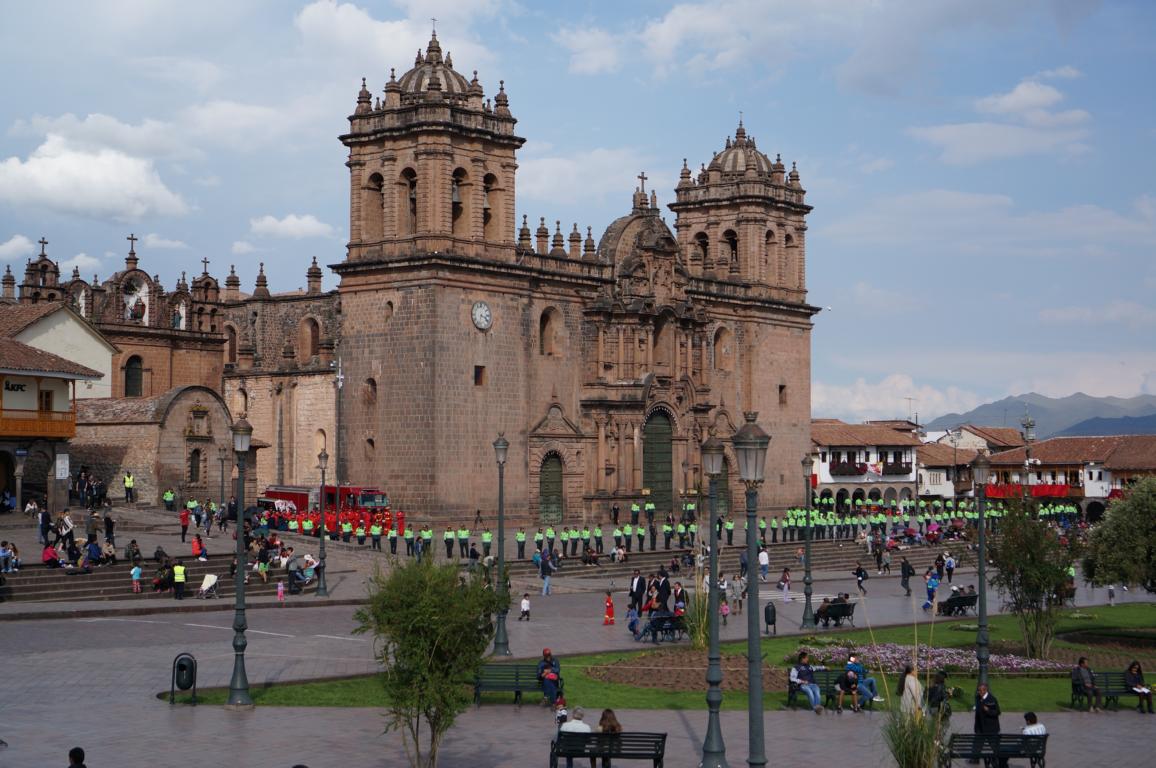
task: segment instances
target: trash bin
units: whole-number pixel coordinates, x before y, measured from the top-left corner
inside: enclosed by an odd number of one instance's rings
[[[196,704],[197,661],[190,653],[181,653],[174,659],[172,677],[172,684],[170,694],[170,704],[175,704],[175,693],[177,689],[184,691],[192,690],[192,704]]]
[[[764,609],[764,619],[766,626],[766,634],[772,634],[772,627],[774,630],[774,634],[777,635],[776,614],[776,608],[772,602],[768,602]]]

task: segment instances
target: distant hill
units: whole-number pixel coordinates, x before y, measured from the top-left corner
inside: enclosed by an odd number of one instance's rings
[[[1142,434],[1149,435],[1156,434],[1156,412],[1146,416],[1110,418],[1098,417],[1086,420],[1058,432],[1056,436],[1091,436],[1114,435]]]
[[[964,414],[948,414],[935,419],[926,425],[927,430],[947,430],[965,422],[978,425],[1019,427],[1026,408],[1036,423],[1036,438],[1041,439],[1050,437],[1091,419],[1122,419],[1128,417],[1149,417],[1156,413],[1156,395],[1143,395],[1131,398],[1093,397],[1080,392],[1063,398],[1049,398],[1034,392],[982,405]],[[1087,431],[1079,434],[1094,434]]]

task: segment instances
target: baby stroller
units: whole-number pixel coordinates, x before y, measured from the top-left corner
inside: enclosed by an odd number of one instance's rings
[[[214,574],[206,574],[198,591],[197,598],[204,599],[218,598],[218,577]]]

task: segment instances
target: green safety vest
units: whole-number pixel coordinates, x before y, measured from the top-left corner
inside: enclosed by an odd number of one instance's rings
[[[633,528],[631,524],[627,523],[623,528],[622,533],[628,537],[633,535]]]
[[[468,539],[470,533],[468,529],[458,529],[457,534],[457,539]]]
[[[602,530],[600,526],[596,526],[594,530],[594,536],[598,538],[602,538]]]
[[[523,531],[519,531],[515,533],[515,538],[516,542],[524,542],[526,539],[526,535]]]
[[[388,532],[387,534],[388,538],[396,538],[397,536],[397,532],[396,528],[391,527]]]
[[[182,565],[175,565],[173,568],[173,578],[175,583],[186,583],[186,566]]]
[[[314,522],[310,519],[306,518],[303,522],[303,529],[306,531],[311,531],[314,527]]]
[[[725,530],[732,530],[735,528],[735,524],[733,520],[727,519],[724,524]]]
[[[452,529],[447,529],[443,534],[443,541],[451,541],[455,538],[454,533]]]
[[[164,501],[169,502],[173,501],[176,495],[171,491],[166,491],[163,495]]]
[[[631,506],[631,511],[634,512],[640,511],[640,506],[636,503],[632,503]]]
[[[767,522],[765,518],[761,518],[759,521],[759,528],[763,530],[767,529]]]
[[[433,533],[432,529],[428,529],[420,532],[421,538],[426,542],[432,541],[433,537]]]
[[[407,527],[404,532],[403,537],[408,540],[412,540],[414,536],[414,532],[412,527]]]
[[[555,530],[551,527],[546,528],[546,538],[555,538]]]
[[[353,531],[353,525],[349,522],[344,522],[341,527],[343,532],[348,533]]]
[[[587,540],[591,538],[591,530],[588,528],[584,528],[582,531],[582,538]]]
[[[490,532],[487,531],[482,533],[481,537],[482,543],[488,543],[492,542],[493,536],[494,535]]]
[[[623,533],[622,529],[616,527],[613,532],[613,536],[616,538],[621,538]]]
[[[544,539],[543,532],[539,531],[534,534],[534,539],[536,542],[540,542]]]
[[[382,527],[377,524],[373,524],[370,529],[370,535],[376,538],[381,536],[382,532]]]
[[[356,536],[360,537],[364,537],[366,533],[364,527],[359,525],[355,530]]]

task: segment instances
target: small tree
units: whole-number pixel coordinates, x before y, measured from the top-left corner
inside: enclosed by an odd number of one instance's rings
[[[1156,478],[1146,478],[1133,486],[1126,497],[1110,503],[1102,522],[1095,526],[1090,534],[1087,555],[1084,561],[1084,573],[1096,585],[1119,583],[1134,586],[1138,585],[1150,592],[1156,592]]]
[[[1070,589],[1069,569],[1078,557],[1078,542],[1073,538],[1069,539],[1037,518],[1022,502],[1013,502],[998,524],[998,535],[988,547],[990,560],[998,570],[991,581],[1003,592],[1005,607],[1017,616],[1025,642],[1025,654],[1031,658],[1046,658],[1054,638],[1057,613]]]
[[[378,569],[370,579],[368,604],[355,613],[356,633],[373,633],[375,640],[375,654],[384,669],[382,675],[387,711],[387,729],[400,731],[410,764],[419,768],[436,768],[440,742],[459,714],[468,707],[471,699],[469,691],[495,631],[491,617],[507,598],[500,597],[478,576],[463,577],[453,565],[434,565],[431,557],[420,563],[412,562],[394,569],[385,576]]]

